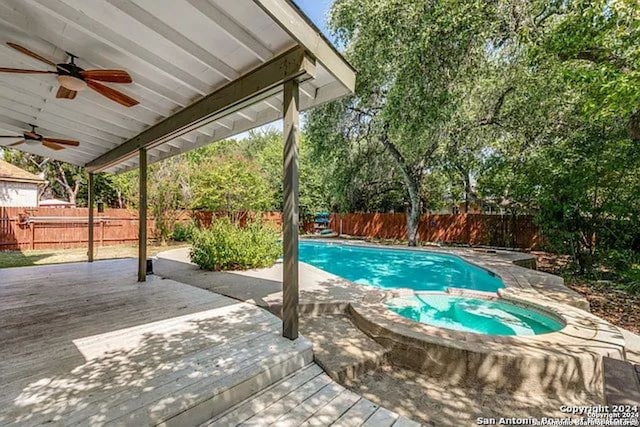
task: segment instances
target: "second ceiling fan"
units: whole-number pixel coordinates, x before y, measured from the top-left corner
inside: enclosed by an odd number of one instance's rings
[[[60,85],[55,97],[66,99],[74,99],[79,91],[83,90],[88,87],[102,95],[126,107],[131,107],[137,105],[138,101],[121,92],[100,83],[98,82],[117,83],[132,83],[132,78],[126,71],[115,69],[96,69],[86,70],[75,64],[75,60],[76,56],[69,54],[70,59],[68,63],[63,63],[57,64],[50,60],[24,47],[14,43],[7,42],[8,46],[44,63],[56,68],[56,70],[35,70],[0,67],[0,72],[20,74],[56,74]]]
[[[7,146],[11,147],[26,143],[30,144],[34,143],[41,144],[46,147],[57,151],[65,148],[65,146],[70,146],[75,147],[79,146],[79,142],[75,140],[47,137],[40,134],[36,131],[37,126],[30,124],[32,130],[28,131],[24,131],[22,135],[0,135],[0,138],[9,138],[13,139],[18,138],[22,138],[22,139]]]

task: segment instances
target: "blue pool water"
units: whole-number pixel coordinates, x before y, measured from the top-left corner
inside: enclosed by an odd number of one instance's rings
[[[497,300],[489,300],[441,294],[423,294],[408,297],[394,298],[387,302],[388,308],[406,318],[433,326],[462,331],[494,335],[529,336],[547,333],[562,329],[563,324],[557,320],[534,310]]]
[[[385,288],[407,288],[419,291],[443,291],[450,287],[463,288],[481,291],[494,292],[503,287],[502,280],[488,271],[473,265],[456,256],[423,251],[369,247],[362,247],[354,245],[318,242],[300,242],[299,260],[356,283]]]

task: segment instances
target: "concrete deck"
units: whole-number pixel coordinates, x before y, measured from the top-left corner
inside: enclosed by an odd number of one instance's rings
[[[281,302],[281,288],[282,264],[277,262],[272,268],[232,272],[209,272],[201,270],[189,261],[189,248],[181,248],[159,253],[155,269],[157,273],[165,277],[176,278],[183,282],[264,307],[277,307]],[[587,300],[576,292],[566,287],[561,277],[524,267],[535,263],[535,258],[528,254],[515,252],[478,250],[455,248],[426,247],[413,249],[453,254],[481,267],[497,273],[502,279],[507,290],[515,290],[519,293],[528,293],[538,298],[542,297],[556,303],[566,304],[587,311],[589,307]],[[322,310],[321,306],[328,305],[346,307],[349,303],[378,297],[385,293],[372,287],[354,284],[344,279],[304,263],[300,263],[300,291],[301,305],[313,305],[315,310]],[[343,243],[354,245],[370,245],[349,240]]]
[[[380,289],[355,284],[304,263],[300,263],[300,296],[301,312],[316,315],[346,313],[357,326],[389,351],[390,362],[442,378],[447,377],[455,383],[470,383],[513,391],[526,390],[551,391],[556,394],[584,394],[585,400],[600,401],[604,400],[602,360],[605,356],[621,359],[625,357],[624,337],[616,327],[588,313],[588,304],[582,296],[565,287],[562,278],[520,266],[531,264],[531,255],[501,251],[479,251],[468,249],[430,247],[425,250],[451,253],[500,275],[505,285],[501,295],[556,314],[568,324],[562,331],[533,337],[499,337],[451,331],[413,322],[387,310],[382,303],[389,293]],[[183,281],[205,289],[266,307],[277,313],[281,304],[280,290],[281,264],[266,269],[221,273],[203,271],[189,261],[187,249],[178,249],[159,254],[155,269],[158,274]],[[316,357],[323,366],[331,366],[331,351],[316,351]],[[345,355],[342,351],[335,355],[341,358],[357,355],[357,351]],[[313,343],[318,347],[327,343],[316,338]],[[517,372],[518,381],[507,381]],[[340,369],[331,373],[340,378]],[[307,323],[322,324],[321,320]]]

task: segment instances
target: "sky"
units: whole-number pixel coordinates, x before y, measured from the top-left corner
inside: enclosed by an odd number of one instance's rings
[[[312,20],[329,40],[332,40],[332,38],[327,30],[327,26],[326,23],[329,10],[334,0],[293,0],[296,5]]]
[[[334,0],[293,0],[294,3],[307,15],[329,40],[333,40],[328,31],[327,28],[326,22],[329,10]],[[256,131],[277,130],[282,130],[282,120],[278,120],[264,125],[254,130]],[[249,132],[244,132],[234,137],[236,139],[244,139],[249,136]],[[300,119],[302,127],[304,125],[304,113],[302,113]]]

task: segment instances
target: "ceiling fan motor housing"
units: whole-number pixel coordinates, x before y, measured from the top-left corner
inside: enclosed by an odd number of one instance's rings
[[[57,64],[58,74],[57,79],[61,85],[67,89],[74,91],[80,91],[86,89],[86,83],[80,72],[84,70],[73,63],[63,63],[61,64]]]

